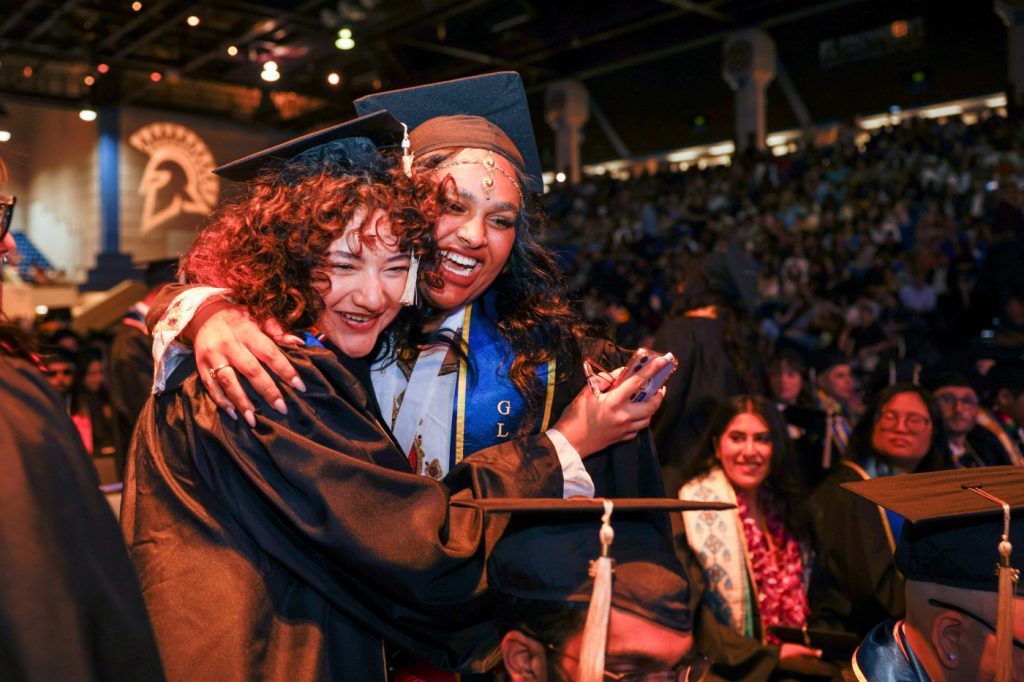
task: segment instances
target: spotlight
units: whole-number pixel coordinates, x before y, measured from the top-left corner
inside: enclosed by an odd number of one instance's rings
[[[92,86],[95,82],[95,78],[91,75],[87,75],[83,80],[84,84],[88,86]]]
[[[91,106],[87,105],[80,110],[79,114],[79,118],[84,121],[89,122],[95,121],[97,117],[97,113]]]
[[[189,26],[194,28],[200,24],[200,18],[195,15],[191,15],[187,18],[186,22]]]
[[[236,56],[239,52],[238,48],[236,46],[232,45],[227,48],[227,54],[232,57]]]
[[[136,1],[132,3],[131,7],[133,11],[137,12],[141,10],[143,6],[141,2],[137,1]]]
[[[280,79],[280,73],[275,70],[264,69],[260,74],[262,79],[269,82],[275,82]]]
[[[327,77],[327,81],[330,85],[335,86],[339,84],[341,80],[341,76],[336,72],[331,72]]]
[[[162,80],[162,74],[159,72],[153,71],[149,77],[152,82],[157,83]]]
[[[8,130],[0,129],[0,143],[4,143],[10,141],[11,137],[11,133]]]
[[[105,74],[108,73],[110,68],[108,64],[104,63],[100,63],[97,67],[97,71],[101,74]]]
[[[556,173],[555,178],[556,182],[561,183],[565,181],[566,180],[566,176],[564,172],[560,172]]]
[[[33,74],[33,67],[29,66],[25,66],[22,71],[23,77],[26,78],[31,78]]]
[[[347,28],[343,28],[338,31],[338,38],[335,42],[335,46],[340,50],[352,50],[355,46],[355,42],[353,38],[351,29]]]

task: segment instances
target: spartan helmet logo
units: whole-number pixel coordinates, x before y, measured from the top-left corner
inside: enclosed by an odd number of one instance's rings
[[[143,207],[140,230],[145,233],[183,214],[208,215],[216,204],[219,192],[219,179],[211,173],[216,164],[206,143],[192,131],[179,124],[160,122],[148,125],[135,132],[129,139],[131,146],[149,156],[141,178],[138,191],[143,197]]]

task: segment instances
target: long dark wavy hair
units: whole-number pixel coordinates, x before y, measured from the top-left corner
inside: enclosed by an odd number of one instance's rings
[[[855,461],[871,457],[886,459],[884,454],[876,451],[872,445],[873,430],[882,410],[893,398],[902,393],[912,393],[920,397],[927,409],[932,427],[932,437],[929,450],[915,469],[915,473],[947,469],[950,465],[947,442],[941,409],[928,391],[918,385],[907,383],[902,383],[887,387],[872,397],[864,413],[851,433],[847,451],[848,458]]]
[[[525,198],[516,223],[516,238],[505,268],[490,287],[496,294],[497,326],[514,353],[510,370],[510,379],[526,401],[528,418],[522,421],[524,426],[532,422],[543,402],[544,388],[537,379],[536,369],[554,359],[561,367],[576,367],[582,360],[582,342],[588,330],[581,316],[570,304],[566,286],[551,252],[538,243],[536,236],[545,221],[534,194],[527,189],[527,178],[517,170],[517,179]],[[452,149],[430,154],[416,161],[420,168],[431,171],[460,150]],[[569,374],[560,372],[562,380]]]
[[[702,439],[699,454],[683,470],[683,481],[690,481],[721,465],[716,453],[718,444],[734,418],[741,414],[753,414],[761,418],[768,428],[772,447],[772,452],[768,475],[761,486],[773,510],[778,513],[786,529],[804,544],[811,544],[811,529],[810,518],[804,503],[806,490],[801,479],[794,449],[787,431],[787,427],[778,410],[770,400],[758,395],[737,395],[723,401],[716,409]]]
[[[247,306],[258,321],[273,319],[289,330],[301,330],[313,326],[324,312],[323,295],[331,287],[327,273],[329,246],[353,219],[364,220],[356,239],[365,246],[379,237],[369,228],[369,219],[378,210],[386,215],[399,252],[414,252],[420,257],[422,277],[437,282],[434,228],[446,200],[443,190],[425,179],[410,179],[396,167],[394,157],[383,158],[365,167],[352,164],[288,167],[263,172],[242,197],[222,207],[188,252],[181,267],[191,282],[229,288],[236,303]],[[388,356],[397,340],[404,338],[423,321],[415,307],[404,309],[378,342],[375,356]]]

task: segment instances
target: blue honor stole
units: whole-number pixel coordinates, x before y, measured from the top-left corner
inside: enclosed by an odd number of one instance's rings
[[[456,392],[452,414],[452,435],[450,447],[450,463],[454,466],[473,453],[508,440],[518,432],[525,417],[526,401],[508,377],[515,353],[496,325],[496,294],[489,292],[467,307],[463,323],[461,337],[470,362],[460,357]],[[537,379],[545,389],[545,399],[542,413],[530,433],[538,433],[548,429],[551,416],[556,376],[556,363],[554,359],[537,368]]]

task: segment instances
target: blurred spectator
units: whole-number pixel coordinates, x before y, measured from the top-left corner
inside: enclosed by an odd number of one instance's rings
[[[1011,454],[1004,449],[996,436],[977,423],[980,406],[977,392],[965,376],[953,372],[939,370],[925,375],[923,385],[929,389],[941,409],[952,462],[957,467],[991,466],[1024,462],[1013,462]]]

